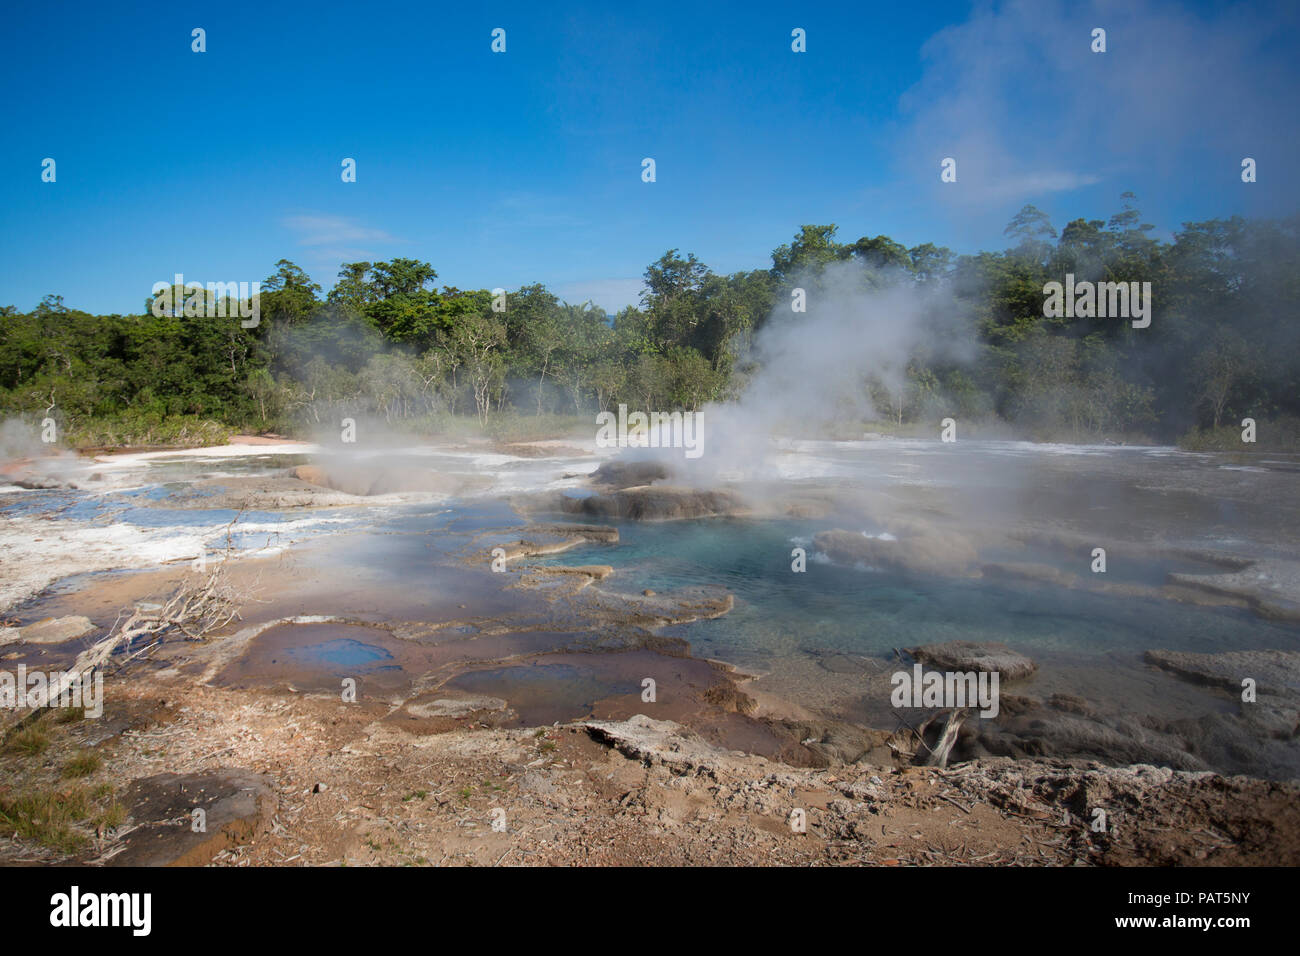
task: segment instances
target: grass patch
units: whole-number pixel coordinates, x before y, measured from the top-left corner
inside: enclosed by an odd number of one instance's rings
[[[51,742],[51,738],[41,723],[37,722],[29,725],[14,733],[6,743],[6,748],[9,752],[29,757],[38,756],[47,750]]]
[[[230,426],[194,415],[163,415],[153,412],[126,413],[115,416],[84,419],[72,422],[66,427],[65,436],[70,445],[78,449],[167,446],[174,447],[201,447],[225,444],[234,430]]]
[[[119,827],[125,822],[127,814],[121,803],[114,799],[103,808],[95,819],[96,824],[100,827],[106,829],[113,829]]]
[[[1300,418],[1280,416],[1271,421],[1258,418],[1255,430],[1255,443],[1242,442],[1243,428],[1240,424],[1223,425],[1218,428],[1203,428],[1190,431],[1179,438],[1177,444],[1184,450],[1206,452],[1210,451],[1247,453],[1252,452],[1300,452]]]
[[[86,840],[86,836],[76,830],[74,825],[86,821],[93,813],[93,805],[86,791],[79,789],[65,792],[21,794],[11,799],[0,797],[0,833],[30,839],[63,853],[74,853]]]
[[[125,822],[127,815],[125,808],[116,799],[112,799],[113,788],[107,784],[91,789],[83,786],[45,792],[29,791],[12,796],[0,796],[0,835],[24,838],[65,854],[74,853],[86,843],[89,837],[81,827],[117,828]]]
[[[67,778],[77,778],[89,776],[99,770],[102,765],[102,761],[98,754],[92,751],[86,750],[75,755],[66,762],[62,770],[62,777]]]
[[[489,417],[482,431],[488,436],[503,442],[513,442],[571,438],[587,435],[595,439],[595,412],[588,416],[544,414],[540,416],[513,412],[503,412]]]

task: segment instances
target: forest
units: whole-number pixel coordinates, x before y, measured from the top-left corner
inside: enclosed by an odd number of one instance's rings
[[[1300,219],[1186,222],[1170,242],[1154,238],[1128,192],[1119,212],[1104,220],[1075,219],[1058,230],[1041,210],[1027,204],[1008,225],[1006,249],[961,256],[931,242],[908,248],[884,235],[844,242],[835,225],[806,225],[772,253],[769,267],[720,275],[691,254],[671,248],[645,270],[641,301],[611,316],[587,303],[563,302],[539,283],[500,293],[441,285],[433,265],[414,259],[344,263],[328,292],[291,261],[281,259],[261,285],[260,321],[251,328],[236,318],[159,311],[145,289],[139,314],[91,315],[50,294],[30,311],[0,307],[0,416],[33,424],[53,417],[66,443],[83,446],[221,442],[232,431],[309,436],[348,417],[380,421],[390,429],[429,434],[473,428],[492,434],[537,434],[623,403],[642,410],[691,410],[739,395],[756,364],[754,346],[768,323],[790,321],[792,290],[806,286],[814,299],[818,277],[834,262],[853,262],[868,307],[874,288],[944,289],[949,315],[908,357],[901,386],[862,376],[881,430],[932,429],[943,414],[959,416],[1034,439],[1178,441],[1191,447],[1240,446],[1240,420],[1248,416],[1295,441],[1300,403]],[[1147,329],[1112,319],[1044,317],[1044,286],[1068,274],[1094,281],[1151,283],[1154,319]],[[941,334],[967,337],[973,347],[957,359],[925,344]]]

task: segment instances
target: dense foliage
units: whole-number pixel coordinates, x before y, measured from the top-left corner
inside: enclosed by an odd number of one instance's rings
[[[949,414],[1014,423],[1029,434],[1067,438],[1140,433],[1162,438],[1233,424],[1246,415],[1262,421],[1300,414],[1300,221],[1218,220],[1186,224],[1171,243],[1155,240],[1125,193],[1123,210],[1107,221],[1075,219],[1058,232],[1043,213],[1027,205],[1007,227],[1011,248],[961,257],[929,243],[908,249],[884,236],[840,242],[835,225],[809,226],[773,252],[771,268],[720,276],[692,256],[671,249],[647,268],[641,303],[610,317],[586,304],[562,303],[542,285],[526,286],[495,299],[490,291],[437,287],[434,267],[414,259],[345,263],[327,294],[293,263],[282,259],[262,287],[260,323],[246,329],[237,317],[153,313],[148,298],[140,315],[95,316],[69,308],[54,294],[29,312],[0,309],[0,414],[52,418],[84,441],[199,440],[225,427],[292,432],[352,415],[432,430],[463,414],[489,425],[497,415],[589,414],[621,402],[640,409],[692,408],[734,394],[745,376],[749,347],[779,306],[789,311],[790,289],[835,261],[859,261],[864,290],[894,284],[943,285],[952,291],[956,321],[977,347],[960,361],[934,362],[921,347],[907,364],[904,390],[863,379],[878,411],[897,426]],[[1140,330],[1115,319],[1043,318],[1044,284],[1070,273],[1080,279],[1151,282],[1154,301],[1152,325]]]

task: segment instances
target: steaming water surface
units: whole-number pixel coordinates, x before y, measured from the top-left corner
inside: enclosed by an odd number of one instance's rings
[[[1003,642],[1036,660],[1041,670],[1016,692],[1076,694],[1113,709],[1138,699],[1142,712],[1177,718],[1231,703],[1142,664],[1143,651],[1156,648],[1202,652],[1300,647],[1300,626],[1240,611],[1028,582],[904,573],[832,563],[811,545],[816,532],[836,528],[886,535],[886,528],[833,512],[815,519],[715,519],[658,523],[619,522],[620,544],[588,546],[532,564],[610,564],[617,570],[604,587],[628,594],[705,586],[725,589],[736,597],[732,613],[669,631],[688,640],[694,656],[718,658],[764,674],[761,684],[808,707],[878,726],[893,727],[887,701],[863,698],[862,676],[895,667],[893,649],[951,640]],[[1245,493],[1258,481],[1294,478],[1296,462],[1282,458],[1248,463],[1159,449],[1122,449],[969,442],[959,449],[933,442],[788,442],[771,466],[789,489],[817,482],[888,492],[934,512],[934,518],[1009,530],[1028,517],[1074,533],[1123,534],[1177,548],[1229,548],[1239,555],[1296,555],[1296,505]],[[476,534],[524,523],[503,500],[510,493],[546,489],[586,495],[580,476],[595,467],[592,458],[520,459],[505,455],[414,450],[407,453],[428,468],[486,479],[475,498],[382,499],[352,507],[242,513],[231,542],[238,548],[263,553],[308,546],[299,612],[346,615],[372,620],[431,620],[469,604],[467,615],[483,617],[543,601],[535,595],[501,591],[496,576],[448,563]],[[4,515],[134,530],[158,542],[189,536],[214,549],[225,546],[225,527],[237,514],[229,508],[170,509],[168,499],[203,476],[271,474],[303,460],[300,455],[156,459],[120,470],[107,491],[36,491],[11,494],[2,501]],[[507,696],[514,681],[521,701],[533,700],[534,716],[579,716],[606,684],[557,664],[543,669],[481,671],[455,679],[463,690]],[[296,631],[288,644],[265,643],[266,667],[380,671],[390,666],[386,644],[334,629],[309,636]],[[1111,553],[1107,580],[1157,587],[1171,574],[1223,571],[1191,554],[1126,554]],[[1086,569],[1090,555],[1032,543],[1012,546],[990,539],[980,558]],[[83,579],[74,579],[35,605],[52,614],[73,597]],[[806,574],[791,573],[791,549],[800,545],[810,554]],[[526,642],[533,651],[571,639],[539,632]]]
[[[661,592],[704,583],[725,587],[736,596],[736,608],[723,618],[695,623],[679,632],[690,641],[694,654],[730,661],[746,669],[784,676],[806,703],[833,710],[856,709],[864,702],[837,699],[852,687],[828,685],[825,671],[803,666],[843,655],[885,662],[895,649],[954,640],[1004,642],[1046,666],[1022,688],[1037,692],[1078,694],[1085,679],[1097,704],[1120,705],[1133,689],[1133,682],[1114,679],[1117,671],[1143,672],[1142,653],[1154,648],[1200,652],[1300,647],[1300,627],[1262,620],[1243,610],[1189,606],[1166,601],[1121,597],[1036,584],[1016,586],[981,580],[936,579],[811,561],[804,575],[790,572],[791,543],[807,543],[817,525],[786,521],[709,520],[657,525],[621,525],[621,545],[592,549],[584,557],[614,566],[619,587],[633,593],[645,587]],[[1170,683],[1149,710],[1174,715],[1186,692]],[[1132,575],[1163,584],[1164,572],[1156,562],[1144,562]],[[865,711],[888,726],[888,702],[877,701]],[[1193,561],[1172,562],[1171,569],[1202,570]],[[864,660],[863,670],[886,665]]]

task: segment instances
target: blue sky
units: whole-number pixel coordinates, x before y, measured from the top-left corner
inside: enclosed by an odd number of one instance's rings
[[[540,281],[573,302],[591,297],[610,311],[635,300],[644,267],[670,247],[692,252],[717,271],[766,267],[772,250],[805,223],[837,222],[844,240],[884,233],[909,246],[930,240],[963,251],[1002,247],[1005,223],[1025,201],[1046,209],[1058,227],[1074,217],[1107,218],[1128,188],[1164,236],[1186,219],[1295,213],[1298,16],[1294,4],[1031,3],[828,4],[434,4],[24,4],[5,13],[0,71],[6,93],[0,152],[0,302],[28,310],[49,292],[88,312],[139,311],[153,283],[183,272],[189,281],[258,281],[288,257],[329,289],[342,261],[415,257],[434,264],[441,284],[481,289]],[[941,184],[938,164],[947,155],[958,159],[958,182]],[[1259,182],[1239,181],[1244,156],[1257,159]],[[1107,53],[1091,52],[1091,30],[1107,29]],[[190,51],[194,27],[206,29],[207,53]],[[344,156],[357,160],[356,183],[339,178]],[[795,26],[807,31],[807,53],[790,51]],[[506,29],[506,53],[489,50],[494,27]],[[57,182],[40,181],[45,156],[57,161]],[[640,180],[644,156],[658,164],[655,184]]]

